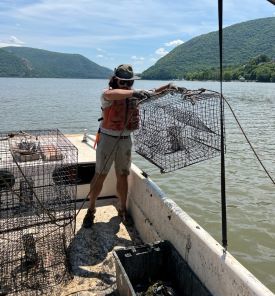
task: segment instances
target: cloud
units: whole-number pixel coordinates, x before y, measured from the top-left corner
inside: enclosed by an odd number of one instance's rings
[[[134,56],[131,57],[132,60],[139,61],[143,61],[144,59],[144,57],[138,57],[134,55]]]
[[[109,1],[65,0],[54,0],[30,1],[20,1],[14,6],[10,5],[8,11],[0,12],[0,17],[9,15],[9,19],[23,24],[26,31],[26,26],[39,41],[41,30],[45,33],[52,32],[47,39],[55,38],[66,41],[66,37],[72,36],[72,38],[81,39],[85,40],[79,45],[85,47],[85,41],[91,39],[94,47],[100,47],[113,41],[126,40],[157,39],[158,37],[171,36],[171,32],[177,36],[186,32],[187,24],[191,24],[193,31],[195,26],[189,21],[192,16],[186,15],[183,23],[181,9],[185,9],[185,6],[178,0],[173,3],[168,5],[161,1],[157,1],[153,0],[144,5],[144,1],[139,0],[131,1],[122,1],[124,5],[117,5],[120,1],[113,3]],[[151,11],[157,11],[161,18],[152,18]],[[194,5],[193,0],[187,0],[190,4],[190,10]],[[196,32],[197,34],[201,33],[202,28],[198,28]],[[127,15],[127,18],[121,18],[121,15]],[[166,13],[169,6],[169,14]],[[70,36],[66,31],[70,31]]]
[[[103,58],[103,55],[99,54],[96,56],[99,58]]]
[[[24,45],[25,43],[17,38],[18,37],[12,36],[10,36],[9,39],[5,40],[0,40],[0,47],[15,46],[19,47]]]
[[[100,52],[106,52],[106,51],[100,48],[96,48],[97,51]]]
[[[171,42],[166,42],[164,45],[167,47],[174,47],[184,43],[182,40],[178,39],[177,40],[169,41]],[[162,47],[161,47],[159,48],[155,51],[155,54],[159,55],[158,56],[162,57],[169,53],[169,51]],[[151,59],[153,61],[157,60],[155,57],[153,60]]]
[[[163,48],[158,48],[155,52],[156,54],[162,57],[166,55],[167,53],[168,55],[168,51]]]
[[[168,47],[172,46],[176,46],[180,45],[184,43],[185,42],[179,39],[178,39],[176,40],[175,40],[165,43],[165,46],[169,46]]]
[[[141,72],[143,71],[139,69],[140,67],[144,65],[145,59],[145,58],[141,56],[139,57],[135,55],[133,55],[132,57],[131,55],[132,64],[133,64],[135,68],[135,72]]]

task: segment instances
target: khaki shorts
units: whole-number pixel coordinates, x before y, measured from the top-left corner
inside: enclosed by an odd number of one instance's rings
[[[115,163],[115,170],[118,175],[129,175],[130,171],[131,161],[131,157],[132,141],[130,136],[126,138],[118,138],[114,137],[101,133],[96,152],[96,173],[104,174],[108,174],[113,162]]]

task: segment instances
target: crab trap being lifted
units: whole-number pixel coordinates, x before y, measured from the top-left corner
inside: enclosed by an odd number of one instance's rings
[[[140,122],[139,129],[134,132],[134,137],[135,151],[139,154],[158,167],[159,167],[162,173],[169,172],[212,158],[220,154],[221,146],[220,147],[221,134],[220,117],[221,113],[220,100],[220,94],[216,92],[202,89],[193,91],[181,87],[176,90],[168,90],[159,94],[151,96],[140,103],[139,110]]]
[[[0,295],[49,295],[56,287],[67,279],[69,274],[67,263],[66,251],[73,237],[75,226],[75,212],[76,184],[78,153],[77,149],[71,143],[59,130],[37,130],[22,132],[6,132],[0,133]]]

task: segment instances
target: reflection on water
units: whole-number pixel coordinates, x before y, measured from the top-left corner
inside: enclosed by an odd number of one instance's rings
[[[266,176],[246,142],[228,108],[226,107],[226,175],[228,223],[228,248],[231,253],[275,293],[275,206],[275,187]],[[1,130],[35,129],[40,128],[58,128],[64,133],[81,133],[85,127],[92,133],[96,132],[100,114],[99,97],[102,90],[107,84],[107,80],[46,79],[26,79],[0,78],[0,93],[1,111],[0,116]],[[219,159],[215,158],[162,176],[158,170],[139,156],[134,154],[134,160],[163,190],[172,199],[196,220],[221,243],[220,190],[220,168]],[[230,103],[248,136],[266,167],[275,179],[275,84],[227,82],[223,84],[224,95]],[[205,88],[219,91],[219,83],[213,82],[187,82],[181,81],[176,84],[192,89]],[[154,81],[136,81],[136,88],[150,88],[159,86],[166,82]]]

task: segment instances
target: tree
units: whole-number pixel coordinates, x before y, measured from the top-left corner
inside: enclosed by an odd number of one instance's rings
[[[230,71],[226,71],[225,73],[224,71],[224,80],[226,81],[230,81],[231,79],[231,72]]]
[[[262,82],[270,82],[271,74],[271,72],[269,68],[265,67],[262,67],[256,70],[256,80]]]
[[[253,65],[257,65],[261,63],[265,63],[270,61],[270,58],[267,56],[263,54],[259,55],[249,61],[249,64]]]

